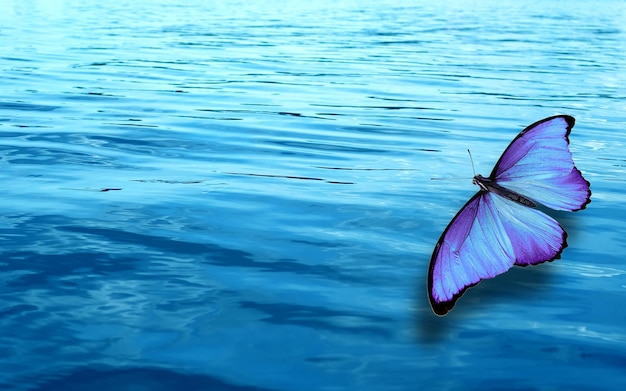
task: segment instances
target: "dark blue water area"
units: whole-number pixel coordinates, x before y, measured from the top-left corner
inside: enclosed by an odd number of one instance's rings
[[[0,179],[3,191],[0,206],[0,390],[409,390],[424,389],[591,390],[622,389],[626,384],[626,244],[626,154],[626,9],[621,1],[428,2],[424,1],[127,1],[8,1],[0,4]],[[592,203],[577,213],[549,212],[568,231],[568,245],[559,260],[534,267],[514,269],[469,290],[445,318],[433,315],[425,292],[428,263],[437,239],[455,213],[477,191],[467,150],[471,150],[477,172],[487,175],[506,146],[526,125],[558,113],[576,117],[570,145],[577,166],[592,186]]]

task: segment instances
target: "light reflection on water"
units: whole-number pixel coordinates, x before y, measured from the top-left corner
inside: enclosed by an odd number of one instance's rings
[[[0,178],[5,184],[0,216],[1,244],[0,352],[4,358],[0,384],[7,389],[131,389],[136,383],[155,390],[184,385],[187,389],[272,390],[319,389],[403,390],[421,387],[460,390],[483,384],[487,375],[494,387],[589,389],[601,379],[614,389],[624,384],[624,313],[621,304],[625,284],[623,196],[624,151],[625,11],[619,3],[528,1],[504,7],[495,2],[467,3],[334,2],[172,3],[163,1],[122,3],[4,2],[0,7],[0,65],[4,79],[0,104]],[[425,293],[426,268],[435,240],[456,211],[474,192],[466,149],[471,148],[478,171],[487,174],[508,142],[527,124],[560,112],[577,117],[570,143],[577,165],[592,184],[593,202],[583,212],[557,216],[571,236],[561,261],[535,268],[515,270],[468,291],[451,314],[441,320],[430,312]],[[464,180],[431,181],[435,178],[468,177]]]

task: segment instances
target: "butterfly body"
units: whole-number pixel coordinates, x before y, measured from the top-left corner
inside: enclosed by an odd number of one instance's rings
[[[513,191],[501,186],[497,184],[495,180],[491,178],[485,178],[479,174],[474,177],[472,182],[480,187],[484,191],[491,192],[497,194],[510,200],[521,204],[530,207],[536,207],[536,204],[531,200]]]
[[[510,144],[500,158],[489,177],[475,176],[472,182],[481,188],[460,210],[444,231],[434,249],[429,268],[428,283],[429,298],[433,311],[439,315],[445,315],[467,289],[485,279],[494,277],[505,272],[514,266],[527,266],[557,259],[567,244],[567,234],[556,220],[535,208],[540,203],[553,209],[573,211],[583,209],[590,201],[589,184],[575,166],[568,147],[569,141],[568,136],[574,124],[574,117],[563,115],[546,118],[527,127]]]

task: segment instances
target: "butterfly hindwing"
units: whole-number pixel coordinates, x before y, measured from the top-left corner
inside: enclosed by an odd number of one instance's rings
[[[524,266],[553,260],[559,257],[562,250],[566,245],[566,234],[562,227],[554,219],[540,211],[518,204],[496,194],[481,190],[458,212],[446,229],[437,243],[430,262],[428,281],[429,299],[434,312],[441,316],[447,313],[466,289],[478,283],[483,279],[494,277],[507,271],[514,265]]]
[[[540,203],[552,209],[572,211],[583,209],[590,201],[590,194],[589,183],[582,176],[579,170],[575,167],[569,147],[569,134],[575,123],[573,116],[561,115],[544,119],[529,126],[520,133],[511,143],[504,152],[491,173],[491,177],[497,184]]]

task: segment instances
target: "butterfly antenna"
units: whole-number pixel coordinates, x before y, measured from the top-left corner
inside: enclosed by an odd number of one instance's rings
[[[472,156],[470,151],[468,148],[467,152],[468,151],[469,156],[472,167],[473,172],[474,176],[476,176],[475,169]]]

